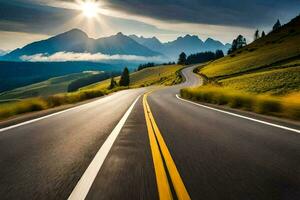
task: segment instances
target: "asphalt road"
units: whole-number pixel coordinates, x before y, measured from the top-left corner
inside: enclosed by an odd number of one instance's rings
[[[139,98],[134,105],[135,99],[151,89],[136,89],[134,90],[122,91],[101,99],[53,116],[0,132],[0,199],[68,199],[81,199],[70,195],[87,184],[80,179],[93,177],[90,172],[94,170],[95,176],[87,190],[86,199],[159,199],[157,173],[153,159],[153,146],[150,146],[149,135],[145,118],[143,99]],[[184,185],[191,199],[300,199],[300,134],[295,132],[238,117],[195,105],[181,100],[175,97],[181,87],[201,84],[200,79],[192,73],[192,67],[182,70],[187,82],[181,85],[158,90],[148,95],[148,103],[164,141],[182,179]],[[96,158],[100,151],[100,158],[103,154],[101,150],[113,134],[127,112],[129,113],[112,143],[102,165]],[[162,155],[172,195],[176,199],[176,183],[172,182],[173,171],[168,169],[168,161]],[[295,129],[300,129],[299,125],[282,122],[254,115],[249,116]],[[163,155],[164,151],[160,143],[159,152]],[[132,110],[128,111],[132,104]]]

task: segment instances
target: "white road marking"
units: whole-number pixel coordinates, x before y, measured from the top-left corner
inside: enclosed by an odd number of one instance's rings
[[[61,111],[51,114],[38,118],[27,121],[14,125],[4,128],[0,129],[0,132],[2,132],[15,128],[29,124],[45,119],[50,117],[64,113],[72,110],[77,109],[81,107],[86,106],[86,104],[72,108]]]
[[[300,130],[295,129],[284,126],[279,125],[271,123],[265,121],[259,120],[252,118],[237,114],[226,111],[225,111],[218,109],[203,105],[187,100],[180,97],[178,96],[180,95],[176,94],[176,97],[180,100],[196,105],[202,107],[219,112],[223,113],[237,117],[245,119],[256,122],[271,126],[283,129],[294,132],[299,133],[300,133]]]
[[[69,200],[84,200],[86,197],[94,181],[110,150],[126,121],[134,107],[140,96],[138,96],[131,106],[129,108],[116,126],[110,134],[104,143],[99,150],[94,158],[73,190],[68,199]]]
[[[99,101],[104,100],[102,99],[98,99],[100,100],[93,101],[82,105],[76,106],[72,108],[67,109],[62,111],[56,112],[52,114],[47,115],[45,116],[30,120],[14,125],[10,126],[0,129],[0,132],[2,132],[12,129],[29,124],[45,119],[51,117],[67,112],[84,107],[98,102]],[[105,98],[109,98],[113,96],[108,96]]]

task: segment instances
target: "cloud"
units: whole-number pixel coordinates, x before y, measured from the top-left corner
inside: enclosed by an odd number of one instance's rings
[[[276,18],[290,15],[295,16],[295,14],[299,13],[300,4],[300,0],[245,0],[241,1],[237,0],[229,0],[225,1],[221,0],[104,0],[104,6],[109,10],[117,10],[124,13],[137,15],[176,23],[176,22],[193,23],[234,26],[249,27],[256,27],[259,25],[269,25],[269,23],[273,23]]]
[[[145,62],[149,61],[156,62],[161,62],[165,59],[164,58],[160,56],[152,57],[148,57],[132,55],[109,55],[98,53],[94,54],[88,53],[84,53],[64,52],[57,52],[57,53],[50,55],[44,54],[26,55],[25,55],[20,58],[24,61],[35,62],[53,62],[74,61],[95,61],[93,62],[102,61],[114,61],[118,60],[131,61],[138,61]]]

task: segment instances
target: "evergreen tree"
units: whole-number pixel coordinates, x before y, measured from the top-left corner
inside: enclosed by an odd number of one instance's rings
[[[279,18],[276,23],[275,23],[273,27],[273,31],[275,31],[281,27],[281,22],[280,24]]]
[[[117,86],[117,83],[114,79],[114,77],[111,77],[111,82],[109,87],[107,88],[111,90],[112,89]]]
[[[238,49],[243,47],[247,45],[246,40],[242,35],[240,35],[235,39],[233,40],[232,44],[231,49],[228,50],[228,54],[230,54],[237,50]]]
[[[259,32],[258,28],[255,32],[254,36],[254,40],[256,40],[260,38]]]
[[[218,59],[224,57],[224,54],[222,50],[216,50],[215,55],[215,59]]]
[[[125,67],[120,79],[119,84],[121,86],[129,86],[130,82],[130,80],[129,71],[127,67]]]
[[[186,63],[186,57],[187,57],[185,53],[183,52],[179,55],[178,64],[181,65],[185,65]]]
[[[262,33],[261,37],[265,37],[266,35],[264,31],[262,31]]]

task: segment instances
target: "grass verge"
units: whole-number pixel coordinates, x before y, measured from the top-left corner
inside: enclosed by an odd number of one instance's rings
[[[300,120],[300,103],[299,101],[300,97],[300,93],[293,93],[286,96],[257,95],[253,94],[222,87],[208,85],[197,88],[185,88],[180,91],[182,97],[190,100],[221,105],[226,105],[232,108],[237,108],[255,112],[257,113],[270,115],[289,118],[291,119]]]

